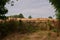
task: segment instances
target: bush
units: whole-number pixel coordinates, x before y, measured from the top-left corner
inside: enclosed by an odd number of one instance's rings
[[[6,27],[6,23],[2,22],[0,24],[0,40],[4,38],[6,35],[7,37],[8,32],[8,28]]]
[[[57,32],[57,29],[55,28],[51,30],[54,32]]]
[[[18,24],[18,22],[13,20],[8,21],[10,22],[4,21],[3,23],[3,20],[0,24],[0,32],[1,36],[0,34],[0,40],[7,36],[8,34],[13,33],[16,31]]]
[[[35,25],[31,23],[33,22],[27,22],[29,23],[25,22],[24,22],[20,20],[19,21],[13,20],[9,20],[11,21],[5,21],[0,23],[0,32],[2,35],[2,32],[4,36],[5,34],[8,35],[8,34],[16,32],[24,34],[26,33],[30,33],[34,32],[39,28],[36,26],[32,26]]]
[[[31,22],[26,23],[28,22],[24,22],[20,20],[19,23],[18,31],[21,33],[25,34],[26,33],[31,33],[35,31],[36,31],[37,27],[33,26]]]
[[[17,30],[18,25],[18,21],[14,20],[9,20],[11,21],[7,22],[7,25],[9,32],[16,32]]]

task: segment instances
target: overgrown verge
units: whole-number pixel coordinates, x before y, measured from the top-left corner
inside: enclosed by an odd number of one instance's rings
[[[12,34],[13,33],[14,33],[27,34],[35,32],[38,30],[45,30],[43,31],[48,30],[50,30],[56,31],[54,26],[52,24],[55,22],[52,23],[51,21],[43,22],[39,21],[41,22],[37,22],[25,21],[25,22],[21,20],[18,21],[14,20],[5,21],[7,20],[3,21],[1,21],[0,24],[0,38],[1,40],[8,35]],[[53,29],[54,29],[55,30],[53,30]]]
[[[8,21],[4,20],[6,21],[1,21],[0,24],[0,40],[1,40],[8,35],[12,33],[16,33],[14,32],[22,34],[31,33],[37,31],[38,29],[37,28],[39,27],[33,26],[34,24],[32,26],[31,22],[27,23],[28,22],[24,22],[20,20],[19,21],[13,20]]]

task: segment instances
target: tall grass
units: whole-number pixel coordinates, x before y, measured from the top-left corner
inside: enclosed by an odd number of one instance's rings
[[[16,33],[14,32],[18,33],[23,34],[35,32],[37,27],[34,26],[30,24],[32,22],[27,23],[20,20],[19,21],[13,20],[9,20],[11,21],[6,21],[2,22],[4,21],[0,22],[0,40],[1,40],[8,35],[12,33]]]
[[[14,20],[5,21],[7,20],[3,21],[1,21],[0,24],[0,39],[2,39],[8,35],[10,35],[12,33],[17,33],[24,34],[36,32],[38,30],[48,30],[48,27],[50,31],[52,27],[53,30],[53,26],[50,24],[53,24],[49,21],[45,22],[35,22],[27,21],[29,22],[25,21],[25,22],[21,20],[18,21]]]

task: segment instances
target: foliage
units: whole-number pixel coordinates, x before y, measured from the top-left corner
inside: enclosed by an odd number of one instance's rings
[[[27,17],[30,18],[32,18],[32,16]]]
[[[8,11],[6,7],[5,8],[6,3],[9,3],[11,1],[11,6],[14,6],[14,1],[9,0],[0,0],[0,19],[6,19],[6,16],[5,15]],[[17,1],[18,0],[16,0],[16,1]]]
[[[5,8],[6,3],[10,0],[0,0],[0,19],[5,19],[6,18],[5,14],[9,11]]]
[[[34,26],[29,23],[31,22],[28,23],[24,22],[20,20],[21,21],[11,20],[9,21],[1,21],[0,24],[0,32],[1,36],[0,34],[0,40],[7,36],[8,35],[12,33],[16,33],[14,32],[23,34],[35,32],[37,27]]]
[[[60,12],[56,12],[56,17],[59,21],[60,19]]]
[[[25,22],[24,22],[20,20],[19,22],[19,26],[18,29],[19,33],[25,34],[26,33],[31,33],[36,31],[38,27],[34,26],[33,27],[34,23],[32,26],[32,22],[27,22],[29,23]]]
[[[57,13],[56,14],[57,19],[60,19],[60,0],[48,0],[50,1],[52,5],[54,5],[55,8]]]
[[[23,14],[21,12],[19,15],[19,18],[24,18]]]
[[[56,10],[60,11],[60,0],[48,0],[50,1],[52,5],[55,5],[53,6],[57,9]]]
[[[17,30],[18,25],[18,21],[13,20],[9,20],[11,21],[7,22],[7,27],[8,27],[10,32],[16,32]]]
[[[48,0],[50,1],[53,6],[54,4],[54,6],[56,10],[56,18],[58,19],[57,23],[58,21],[57,25],[58,23],[57,28],[57,33],[59,33],[60,31],[60,0]]]
[[[52,16],[47,17],[51,19],[52,19]]]
[[[34,23],[30,21],[27,23],[25,23],[26,29],[28,33],[31,33],[36,31],[40,28],[39,27],[35,25],[34,27]]]
[[[49,27],[50,31],[52,27],[53,30],[53,28],[51,24],[52,24],[49,20],[47,24],[47,22],[36,22],[32,21],[34,22],[30,21],[21,21],[23,20],[16,21],[16,19],[12,20],[12,19],[8,21],[4,20],[6,21],[0,21],[0,35],[1,33],[0,38],[4,39],[3,38],[12,33],[16,33],[25,34],[29,33],[27,34],[35,32],[38,30],[45,30],[43,31],[47,30],[48,25]],[[52,31],[57,31],[55,29]]]
[[[57,29],[55,28],[51,30],[54,32],[57,32]]]
[[[21,12],[21,14],[17,15],[8,16],[8,17],[17,18],[24,18],[24,16]]]
[[[0,34],[0,40],[7,36],[7,35],[12,33],[17,32],[18,22],[19,21],[11,20],[9,22],[5,21],[3,22],[2,20],[0,23],[0,32],[1,36]]]
[[[1,36],[0,34],[0,40],[1,40],[6,36],[7,36],[8,31],[8,27],[6,27],[6,23],[2,22],[0,22],[0,32]]]

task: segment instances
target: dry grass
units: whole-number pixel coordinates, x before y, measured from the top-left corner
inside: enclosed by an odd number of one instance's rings
[[[55,32],[49,31],[37,31],[37,32],[30,34],[24,34],[14,33],[4,38],[6,39],[3,40],[60,40],[60,35],[58,38],[57,35]],[[50,37],[49,35],[50,32]]]
[[[40,19],[38,18],[38,19],[14,19],[14,20],[22,20],[26,22],[28,22],[31,21],[33,23],[34,22],[34,25],[40,26],[41,29],[48,29],[48,30],[45,30],[45,31],[40,30],[31,34],[19,34],[19,33],[13,33],[13,34],[8,35],[7,37],[5,37],[3,40],[60,40],[60,36],[59,37],[57,37],[57,33],[51,31],[48,31],[49,30],[49,27],[48,27],[49,26],[48,23],[46,24],[47,21],[53,22],[51,23],[52,26],[55,26],[56,24],[55,23],[56,21],[54,19],[45,19],[45,18]],[[10,20],[10,19],[9,19]],[[53,24],[53,25],[52,25]]]

